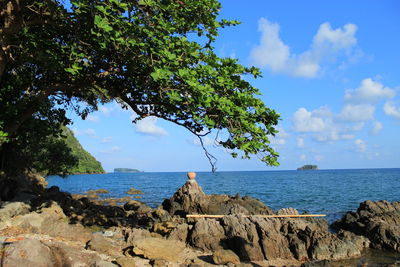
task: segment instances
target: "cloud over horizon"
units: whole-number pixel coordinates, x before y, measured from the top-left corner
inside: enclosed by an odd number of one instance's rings
[[[274,73],[282,73],[297,77],[312,78],[316,77],[321,71],[323,62],[328,61],[335,61],[341,54],[349,55],[352,48],[357,44],[357,40],[355,36],[357,29],[356,24],[345,24],[342,28],[332,29],[329,22],[322,23],[314,37],[309,49],[300,54],[295,54],[290,51],[290,47],[282,41],[279,34],[280,28],[279,24],[271,22],[265,18],[260,18],[258,25],[258,29],[261,33],[260,43],[250,51],[250,58],[253,64],[262,68],[267,68]]]

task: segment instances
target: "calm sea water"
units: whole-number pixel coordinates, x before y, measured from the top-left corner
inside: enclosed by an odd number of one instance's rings
[[[344,212],[357,209],[360,202],[367,200],[377,200],[400,201],[400,169],[355,169],[353,170],[328,170],[306,171],[265,171],[243,172],[220,172],[216,173],[198,172],[196,180],[207,194],[225,194],[234,195],[238,193],[243,196],[247,195],[259,199],[274,210],[286,207],[292,207],[297,209],[301,212],[318,213],[328,214],[327,220],[331,222],[341,217]],[[48,177],[49,186],[55,185],[60,187],[62,191],[81,194],[89,190],[100,188],[106,189],[111,192],[103,197],[124,197],[131,186],[144,192],[141,200],[153,208],[160,205],[165,198],[170,198],[176,190],[184,184],[187,179],[185,173],[169,173],[117,173],[82,175],[73,175],[66,178],[55,176]]]

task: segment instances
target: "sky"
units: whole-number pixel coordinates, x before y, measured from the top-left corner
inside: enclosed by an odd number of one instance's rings
[[[249,160],[233,159],[222,147],[216,147],[211,138],[205,140],[208,149],[217,159],[218,171],[282,170],[294,169],[305,164],[316,164],[322,169],[377,168],[400,168],[400,0],[383,0],[321,1],[223,0],[220,18],[240,20],[241,25],[220,30],[220,35],[215,44],[215,51],[219,56],[237,58],[241,64],[261,68],[263,77],[251,81],[262,93],[261,99],[270,107],[276,110],[281,116],[278,128],[280,132],[272,141],[272,145],[280,154],[280,167],[268,167],[256,157]],[[195,137],[185,129],[157,118],[146,118],[135,125],[131,123],[133,112],[123,110],[114,102],[101,107],[84,121],[71,112],[70,116],[74,122],[71,128],[82,145],[101,162],[107,172],[119,167],[136,168],[147,172],[194,171],[210,171],[211,167]]]

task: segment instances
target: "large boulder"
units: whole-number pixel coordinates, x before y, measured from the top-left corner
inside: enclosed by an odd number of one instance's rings
[[[258,214],[273,214],[273,211],[260,201],[250,197],[241,197],[238,195],[234,196],[222,195],[206,195],[195,180],[188,180],[170,199],[166,199],[162,204],[163,209],[167,210],[172,215],[177,215],[184,216],[187,214],[219,214],[223,215],[234,214],[245,214],[249,215]]]
[[[133,244],[132,250],[130,252],[134,255],[143,257],[148,259],[157,260],[163,260],[173,262],[179,261],[180,257],[185,248],[185,243],[175,240],[168,240],[157,238],[149,237],[151,238],[147,238],[136,240]]]
[[[50,248],[38,240],[32,239],[27,239],[15,243],[5,248],[3,259],[1,259],[2,267],[28,266],[47,267],[53,267],[62,266],[62,262],[55,258],[53,253]]]
[[[347,212],[340,220],[335,222],[332,227],[337,230],[346,230],[354,233],[358,235],[363,235],[369,239],[373,248],[400,252],[400,202],[395,202],[391,203],[387,201],[379,201],[375,202],[367,200],[369,201],[362,202],[356,212]]]
[[[224,229],[217,220],[210,219],[206,219],[202,218],[197,221],[193,227],[190,236],[189,243],[194,247],[200,249],[204,251],[212,251],[221,248],[221,240],[226,238]]]

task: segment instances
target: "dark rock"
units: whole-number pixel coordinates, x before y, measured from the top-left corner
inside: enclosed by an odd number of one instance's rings
[[[167,210],[172,215],[178,215],[183,216],[187,214],[220,214],[224,215],[233,214],[273,214],[272,210],[266,206],[260,201],[251,197],[247,197],[220,195],[206,195],[195,180],[189,180],[174,194],[172,198],[164,200],[162,204],[163,209]]]
[[[357,211],[358,212],[349,212],[344,215],[341,220],[335,222],[331,227],[337,230],[346,230],[354,233],[358,235],[362,235],[368,238],[371,242],[371,247],[378,249],[390,250],[393,251],[400,252],[400,202],[376,201],[378,202],[366,201],[361,203]]]
[[[9,201],[13,199],[17,194],[18,190],[18,184],[15,180],[9,179],[0,179],[0,200],[3,201]]]
[[[306,262],[301,264],[301,267],[330,267],[331,265],[329,260],[322,260],[318,261],[312,261]]]

